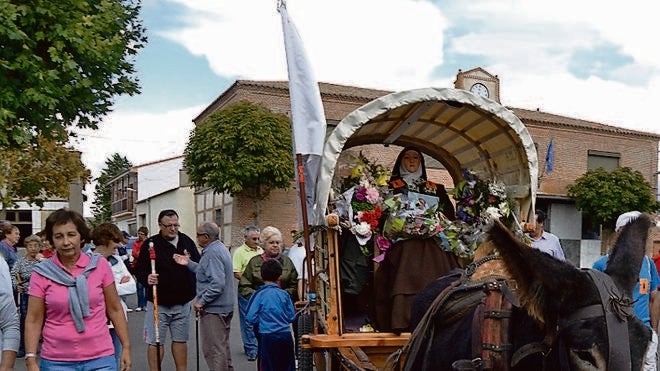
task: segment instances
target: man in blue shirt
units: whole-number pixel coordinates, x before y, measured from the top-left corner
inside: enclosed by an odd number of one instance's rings
[[[201,257],[198,264],[191,260],[186,255],[174,254],[173,258],[178,264],[187,265],[188,269],[196,274],[196,296],[193,302],[193,307],[200,319],[203,355],[210,370],[233,370],[229,340],[230,328],[234,307],[234,293],[232,260],[230,252],[224,244],[219,241],[219,228],[215,223],[205,222],[197,227],[197,242],[202,248]]]
[[[529,234],[529,236],[532,240],[532,247],[548,254],[560,260],[565,261],[565,256],[558,237],[551,233],[544,231],[544,223],[546,219],[546,214],[540,210],[536,210],[535,214],[536,226],[534,231]]]

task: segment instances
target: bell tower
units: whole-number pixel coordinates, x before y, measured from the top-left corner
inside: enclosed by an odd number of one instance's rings
[[[463,71],[459,69],[453,86],[457,89],[461,89],[470,91],[475,94],[495,101],[500,103],[500,79],[495,75],[493,75],[480,67],[476,67],[467,71]]]

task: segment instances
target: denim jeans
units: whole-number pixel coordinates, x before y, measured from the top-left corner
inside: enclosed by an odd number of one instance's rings
[[[140,308],[146,308],[146,287],[136,280],[137,296],[137,306]]]
[[[239,317],[240,322],[242,339],[243,341],[245,354],[249,357],[256,357],[258,349],[258,345],[255,333],[252,325],[246,322],[247,307],[250,300],[246,299],[239,293],[237,296],[238,299]]]
[[[21,338],[19,348],[19,353],[24,353],[25,348],[24,345],[25,323],[25,320],[27,313],[29,294],[25,293],[19,293],[20,297],[20,332]]]
[[[107,356],[85,361],[55,361],[44,359],[40,359],[40,369],[43,371],[84,371],[88,370],[107,371],[114,371],[118,370],[118,366],[115,360],[115,355],[111,355]]]
[[[109,329],[113,344],[115,352],[115,357],[118,368],[120,366],[121,356],[121,355],[123,348],[121,344],[121,342],[114,328]]]

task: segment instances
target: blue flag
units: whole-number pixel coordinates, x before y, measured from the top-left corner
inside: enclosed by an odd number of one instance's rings
[[[546,174],[548,174],[552,172],[554,165],[554,152],[553,139],[551,139],[548,145],[548,147],[546,157]]]

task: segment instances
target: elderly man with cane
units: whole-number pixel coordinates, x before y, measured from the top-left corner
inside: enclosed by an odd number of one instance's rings
[[[203,249],[199,263],[192,262],[187,255],[174,254],[174,258],[177,263],[183,265],[196,274],[197,286],[197,292],[193,305],[201,323],[202,347],[204,357],[210,370],[224,371],[233,370],[229,340],[230,326],[233,314],[234,304],[234,295],[232,275],[232,260],[230,252],[223,243],[219,241],[219,228],[215,223],[205,222],[197,227],[196,235],[198,243]]]
[[[164,350],[161,344],[165,344],[168,330],[172,338],[172,344],[171,349],[177,371],[187,371],[187,345],[191,315],[191,301],[195,296],[195,275],[186,268],[176,263],[173,258],[174,254],[189,255],[191,261],[199,262],[200,256],[196,246],[192,239],[183,233],[179,232],[180,227],[178,214],[174,210],[168,209],[160,212],[158,217],[159,233],[144,241],[145,247],[153,243],[153,248],[141,249],[135,268],[134,274],[139,282],[146,286],[152,287],[157,284],[157,290],[147,290],[147,304],[144,325],[148,349],[147,353],[150,371],[160,370],[163,357]],[[150,250],[155,254],[154,261],[156,273],[152,273]],[[156,339],[156,326],[158,326],[159,339]]]

